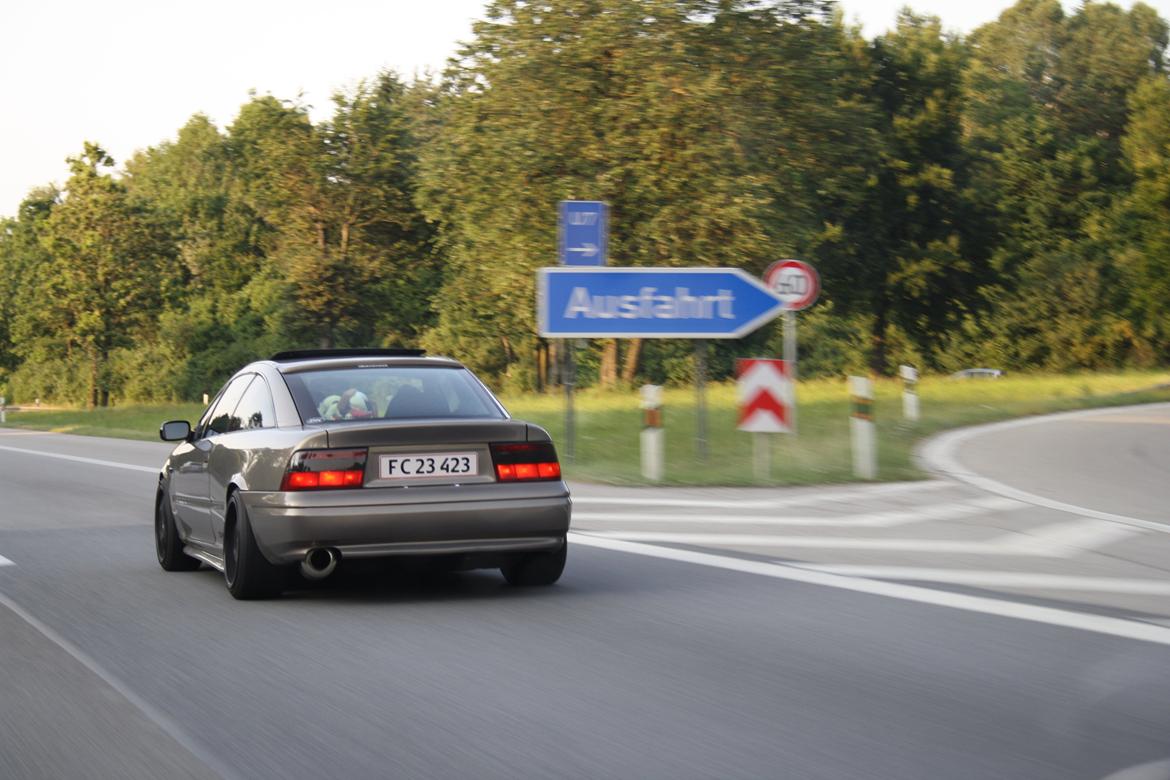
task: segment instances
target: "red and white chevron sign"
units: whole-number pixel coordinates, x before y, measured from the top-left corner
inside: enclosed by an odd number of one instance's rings
[[[766,359],[739,359],[737,363],[737,391],[739,410],[738,430],[750,432],[775,433],[791,432],[791,412],[794,402],[792,382],[787,362],[782,360]]]

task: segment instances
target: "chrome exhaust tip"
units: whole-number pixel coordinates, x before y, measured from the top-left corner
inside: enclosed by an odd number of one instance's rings
[[[338,552],[330,548],[318,547],[309,550],[300,565],[300,571],[305,578],[312,580],[320,580],[329,576],[334,570],[340,557]]]

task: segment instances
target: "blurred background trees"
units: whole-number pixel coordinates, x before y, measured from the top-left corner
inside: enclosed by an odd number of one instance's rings
[[[265,95],[252,97],[226,129],[197,114],[172,139],[137,154],[118,171],[97,144],[85,143],[63,192],[37,189],[0,228],[0,387],[11,396],[101,404],[116,400],[198,398],[248,359],[293,346],[424,344],[517,389],[557,383],[561,345],[538,338],[534,322],[534,270],[556,262],[556,203],[563,199],[598,199],[611,204],[611,265],[736,266],[758,274],[773,260],[793,255],[816,263],[824,279],[822,303],[802,317],[802,375],[891,367],[908,360],[930,371],[993,363],[996,367],[1064,369],[1165,364],[1170,356],[1170,88],[1165,71],[1167,25],[1150,7],[1089,3],[1068,14],[1057,0],[1023,0],[965,38],[945,32],[944,21],[904,11],[894,30],[868,41],[826,0],[495,0],[440,80],[408,83],[384,72],[335,97],[331,116],[314,122],[306,105]],[[692,369],[688,342],[597,341],[580,354],[582,380],[604,384],[687,380]],[[778,350],[778,329],[770,325],[743,341],[713,344],[711,368],[727,376],[735,356]]]

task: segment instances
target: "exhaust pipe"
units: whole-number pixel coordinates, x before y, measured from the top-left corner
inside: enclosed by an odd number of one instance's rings
[[[334,570],[340,557],[339,553],[330,548],[321,547],[309,549],[300,565],[300,571],[305,578],[312,580],[320,580],[329,576]]]

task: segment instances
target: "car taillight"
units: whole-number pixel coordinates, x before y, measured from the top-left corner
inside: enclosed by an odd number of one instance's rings
[[[491,444],[491,451],[498,481],[526,481],[559,479],[561,475],[560,467],[553,444],[549,442],[525,442]]]
[[[294,453],[282,482],[281,490],[288,491],[360,487],[363,485],[367,455],[367,449],[336,449],[332,450],[305,450]]]

